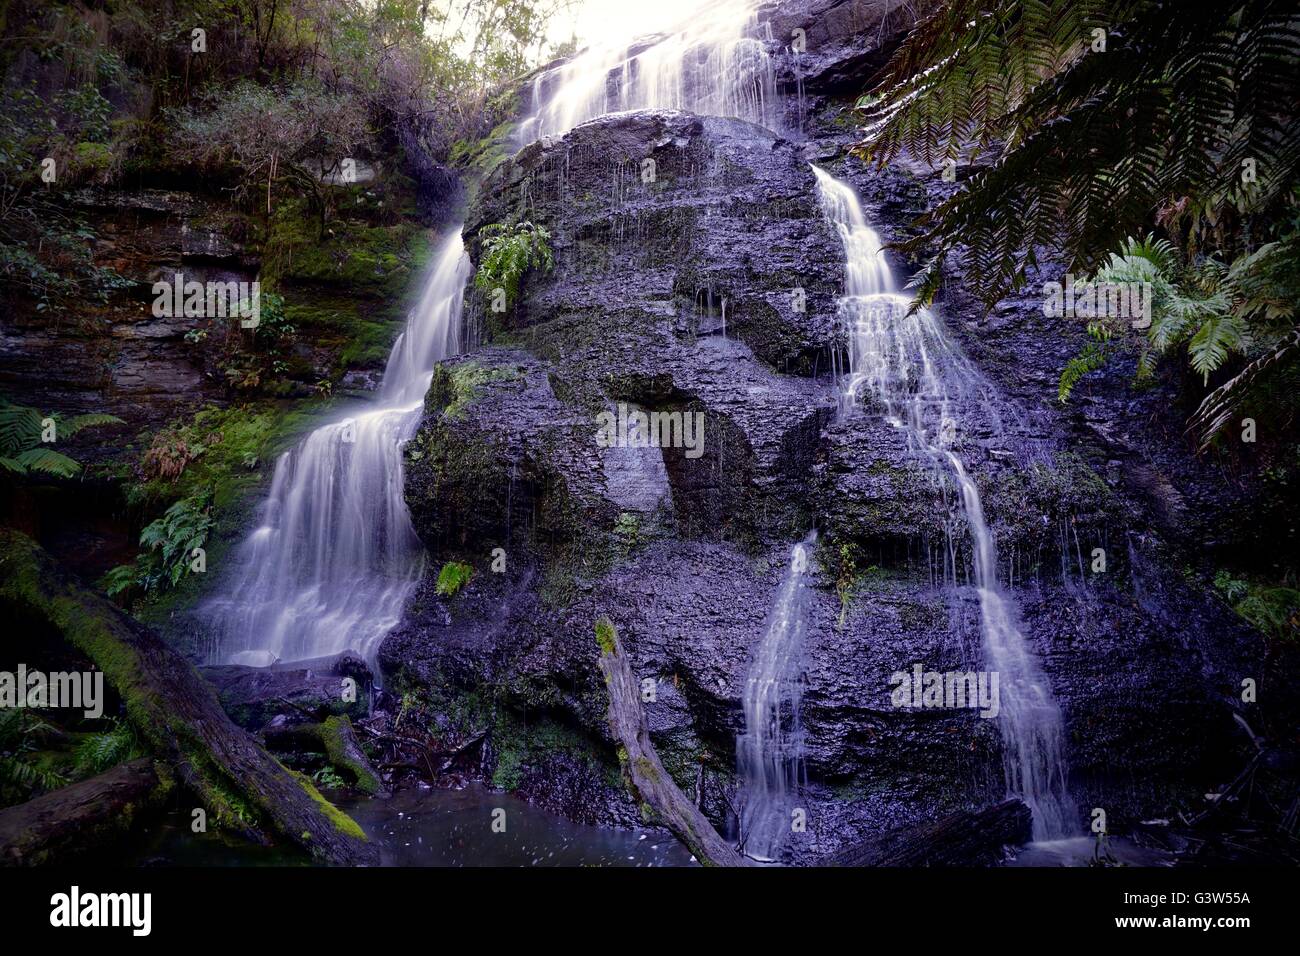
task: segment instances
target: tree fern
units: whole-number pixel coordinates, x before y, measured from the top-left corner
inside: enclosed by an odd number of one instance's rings
[[[995,162],[967,179],[963,188],[923,218],[924,232],[902,246],[913,253],[939,250],[915,283],[920,290],[931,290],[946,257],[959,253],[967,259],[967,280],[976,295],[989,305],[1022,283],[1035,246],[1063,250],[1070,272],[1088,271],[1126,236],[1139,232],[1160,210],[1191,252],[1207,230],[1223,239],[1243,217],[1267,211],[1284,199],[1300,163],[1300,115],[1283,105],[1300,100],[1300,16],[1292,5],[1271,0],[1187,5],[1116,0],[996,0],[944,0],[905,40],[864,102],[868,112],[861,152],[882,164],[905,151],[930,163],[992,154]],[[1095,51],[1096,31],[1104,31],[1105,52]],[[1232,254],[1243,252],[1236,229]]]
[[[73,477],[81,471],[81,465],[70,457],[54,450],[45,442],[47,421],[53,425],[53,433],[57,440],[65,440],[87,428],[123,423],[119,417],[106,414],[89,414],[66,419],[56,414],[44,416],[34,408],[16,405],[0,400],[0,469],[16,475],[39,473],[62,478]]]
[[[1231,353],[1242,351],[1245,339],[1245,325],[1235,313],[1227,313],[1210,315],[1191,338],[1188,349],[1192,366],[1208,382],[1209,374],[1223,365]]]

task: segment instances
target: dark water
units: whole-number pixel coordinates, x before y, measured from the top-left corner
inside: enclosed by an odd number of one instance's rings
[[[1017,850],[1013,859],[1007,864],[1016,867],[1077,867],[1095,865],[1097,858],[1096,838],[1085,836],[1057,840],[1033,842]],[[1170,855],[1138,845],[1130,840],[1120,837],[1109,837],[1106,846],[1112,865],[1144,867],[1173,866],[1174,860]]]
[[[690,866],[691,854],[667,832],[609,829],[574,823],[540,809],[510,795],[472,786],[462,790],[403,790],[389,797],[338,803],[380,844],[383,865],[397,866]],[[494,810],[504,810],[504,832],[493,832]]]
[[[386,798],[342,798],[332,793],[338,806],[354,818],[380,847],[383,866],[691,866],[691,854],[666,832],[608,829],[573,823],[512,796],[473,785],[462,790],[406,789]],[[177,810],[150,827],[125,862],[129,865],[197,866],[307,865],[300,854],[280,848],[258,847],[214,833],[192,834],[187,814]],[[493,831],[494,810],[504,810],[505,832]]]

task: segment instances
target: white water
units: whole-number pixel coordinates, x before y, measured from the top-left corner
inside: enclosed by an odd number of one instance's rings
[[[774,860],[791,828],[793,811],[802,772],[803,736],[800,719],[803,672],[802,653],[807,624],[805,612],[812,547],[817,537],[814,531],[791,550],[790,562],[769,615],[766,630],[749,671],[743,701],[746,729],[737,742],[738,769],[743,785],[741,793],[740,822],[742,846],[745,854],[762,861]]]
[[[1035,840],[1065,837],[1077,830],[1076,812],[1066,792],[1061,747],[1061,717],[1046,678],[1020,630],[1014,601],[998,582],[996,543],[986,524],[980,493],[956,450],[972,409],[993,412],[989,387],[954,346],[932,312],[924,308],[908,315],[909,298],[898,293],[878,235],[868,226],[855,191],[814,166],[825,215],[838,230],[846,252],[846,278],[840,313],[849,331],[850,370],[842,386],[841,403],[847,414],[865,400],[895,427],[905,430],[910,446],[932,462],[939,479],[958,488],[958,504],[972,543],[973,584],[978,595],[986,666],[998,672],[1001,689],[1000,721],[1007,789],[1025,800],[1033,811]],[[955,545],[949,543],[951,580],[958,578]]]
[[[260,525],[235,552],[236,572],[200,611],[213,632],[212,661],[257,664],[322,657],[351,649],[372,662],[381,640],[397,623],[423,568],[423,550],[412,526],[403,496],[402,446],[418,425],[421,407],[436,362],[459,351],[462,296],[470,267],[458,226],[452,229],[437,255],[419,301],[391,352],[376,406],[320,428],[278,459],[269,496],[263,506]]]
[[[677,27],[660,36],[590,47],[556,68],[539,74],[533,84],[532,115],[522,123],[518,135],[521,145],[549,136],[560,136],[582,123],[609,113],[640,109],[679,109],[705,115],[738,117],[773,129],[776,125],[776,88],[773,64],[755,17],[756,0],[716,0]]]

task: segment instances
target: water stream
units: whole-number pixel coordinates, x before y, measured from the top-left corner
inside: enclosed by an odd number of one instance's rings
[[[699,114],[738,117],[772,129],[777,125],[777,95],[773,61],[765,41],[769,28],[757,24],[755,0],[718,0],[693,14],[689,20],[661,34],[632,41],[592,46],[554,69],[541,72],[533,81],[531,113],[521,124],[516,137],[521,145],[546,137],[560,136],[583,122],[611,113],[640,109],[679,109]]]
[[[865,400],[891,425],[905,432],[910,447],[930,462],[939,481],[959,492],[955,502],[971,542],[971,581],[978,596],[985,665],[999,674],[1001,706],[999,715],[1007,789],[1031,806],[1035,840],[1062,838],[1077,831],[1077,813],[1067,794],[1061,743],[1061,716],[1046,677],[1020,629],[1015,601],[998,581],[996,544],[986,522],[980,492],[957,451],[964,431],[975,424],[969,419],[978,413],[994,419],[994,431],[1001,427],[991,390],[956,347],[928,308],[909,313],[910,298],[899,293],[877,234],[868,225],[854,189],[814,166],[824,212],[839,233],[846,253],[845,293],[840,302],[841,318],[849,332],[849,370],[841,389],[842,411],[850,415]],[[951,582],[958,583],[955,541],[949,541]]]
[[[418,302],[392,349],[377,402],[317,429],[297,446],[280,456],[258,526],[234,553],[235,572],[199,611],[211,629],[211,661],[265,665],[278,660],[312,659],[353,649],[372,663],[381,640],[397,623],[423,568],[423,550],[412,526],[403,495],[402,446],[415,430],[436,361],[459,352],[462,296],[470,267],[458,226],[450,230],[436,256]]]
[[[791,549],[790,560],[768,618],[767,627],[749,671],[743,698],[746,731],[737,738],[738,772],[742,782],[740,814],[741,846],[746,854],[760,861],[774,860],[791,829],[792,815],[802,772],[803,732],[799,718],[803,676],[802,651],[807,626],[806,611],[813,546],[817,537],[815,531]]]
[[[235,552],[236,571],[200,610],[213,633],[212,661],[255,664],[322,657],[350,648],[372,661],[384,636],[396,625],[423,570],[423,553],[403,501],[402,446],[416,427],[435,363],[459,351],[461,305],[470,267],[457,226],[449,232],[405,329],[391,352],[379,397],[371,406],[319,428],[279,459],[259,525]],[[840,403],[847,414],[868,396],[956,492],[972,543],[973,584],[978,595],[987,666],[1000,672],[1007,789],[1032,805],[1036,839],[1072,834],[1075,813],[1066,796],[1060,746],[1060,716],[1045,678],[1018,626],[1016,606],[997,581],[997,554],[977,490],[954,446],[964,409],[975,406],[996,421],[998,403],[928,310],[910,314],[853,189],[816,169],[822,206],[843,240],[847,262],[842,312],[853,330]],[[673,108],[746,119],[774,130],[779,126],[773,63],[755,16],[755,0],[721,0],[677,28],[650,40],[592,48],[535,78],[531,109],[515,134],[520,145],[558,134],[606,113],[642,108]],[[746,727],[736,746],[742,784],[741,833],[745,852],[760,860],[778,857],[800,783],[802,744],[799,711],[812,535],[794,547],[750,671],[743,701]]]

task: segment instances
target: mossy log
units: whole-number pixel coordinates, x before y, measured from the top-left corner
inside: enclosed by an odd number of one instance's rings
[[[930,823],[896,828],[840,852],[825,861],[822,865],[867,867],[876,866],[904,867],[989,866],[1001,862],[1004,846],[1026,844],[1032,836],[1032,813],[1022,800],[1012,798],[979,810],[952,813]]]
[[[668,827],[705,866],[744,866],[748,863],[731,845],[724,840],[695,805],[678,787],[664,768],[651,741],[641,705],[640,685],[634,676],[613,624],[605,617],[596,622],[596,638],[600,648],[599,667],[604,675],[609,694],[608,722],[612,733],[621,746],[620,758],[626,778],[635,796],[653,809]]]
[[[46,624],[97,666],[124,700],[127,717],[154,753],[174,767],[177,780],[196,795],[218,824],[262,840],[266,826],[305,848],[318,860],[339,865],[376,862],[377,852],[354,821],[325,801],[308,780],[283,768],[251,735],[234,724],[224,712],[212,687],[202,680],[195,668],[151,631],[104,598],[84,588],[33,541],[12,529],[0,529],[0,605],[9,605],[10,615]]]
[[[349,718],[335,715],[320,723],[288,724],[266,729],[264,736],[269,746],[277,750],[310,750],[324,753],[332,766],[344,772],[357,789],[369,795],[381,792],[382,783],[361,746]]]
[[[141,817],[161,806],[171,787],[170,775],[164,770],[161,774],[151,758],[140,758],[119,765],[94,777],[58,789],[19,805],[0,810],[0,866],[33,866],[65,863],[129,833]]]

